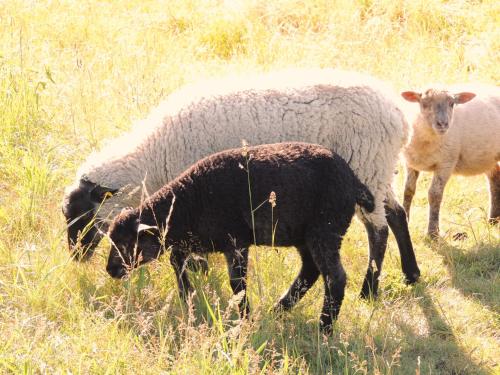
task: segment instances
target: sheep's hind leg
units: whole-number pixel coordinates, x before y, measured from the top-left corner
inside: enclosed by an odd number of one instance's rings
[[[397,242],[401,260],[401,264],[405,279],[408,284],[412,284],[419,280],[420,274],[408,227],[407,214],[390,192],[387,198],[385,205],[386,218],[390,228],[394,234]]]
[[[282,296],[279,302],[275,305],[274,310],[278,312],[291,309],[301,299],[317,280],[320,274],[320,272],[316,266],[312,257],[306,246],[297,247],[302,260],[302,265],[299,273],[287,292]]]
[[[378,289],[379,278],[381,271],[387,245],[388,231],[387,225],[380,227],[375,226],[375,225],[364,217],[362,219],[368,234],[369,248],[369,260],[367,272],[363,284],[362,289],[360,294],[362,298],[369,298],[370,294],[375,297],[377,295]]]
[[[250,310],[246,290],[247,286],[246,281],[248,262],[248,247],[236,248],[230,245],[230,248],[224,252],[226,258],[230,280],[230,284],[234,294],[242,293],[241,300],[239,303],[239,310],[242,318],[249,315]]]
[[[490,206],[489,221],[491,224],[500,223],[500,166],[497,162],[497,165],[487,174],[489,182],[490,188]]]

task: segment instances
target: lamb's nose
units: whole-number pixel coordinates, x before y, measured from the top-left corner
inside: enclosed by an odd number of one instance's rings
[[[114,278],[119,279],[123,278],[126,274],[126,272],[125,268],[121,265],[112,265],[108,264],[106,268],[106,270],[110,276]]]
[[[448,128],[448,122],[441,121],[437,121],[437,126],[440,128],[444,129]]]

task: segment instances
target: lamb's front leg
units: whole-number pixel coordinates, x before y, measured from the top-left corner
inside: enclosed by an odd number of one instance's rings
[[[187,301],[188,295],[192,293],[193,289],[189,281],[187,273],[187,267],[186,256],[184,252],[177,246],[173,246],[170,258],[170,262],[174,269],[178,285],[179,292],[180,296],[183,301]]]
[[[416,185],[420,172],[406,165],[406,178],[404,190],[404,196],[403,207],[406,213],[407,218],[409,219],[411,203],[413,198],[416,191]]]
[[[440,206],[442,201],[443,193],[445,186],[451,175],[453,168],[447,168],[445,169],[441,169],[436,171],[432,179],[431,185],[428,192],[429,210],[429,218],[427,234],[432,238],[435,239],[439,237],[439,220]]]
[[[249,315],[249,306],[246,289],[247,287],[246,282],[246,278],[248,263],[248,247],[236,248],[234,246],[230,246],[224,253],[227,263],[230,280],[230,284],[234,294],[243,293],[242,298],[239,304],[239,310],[242,318]]]

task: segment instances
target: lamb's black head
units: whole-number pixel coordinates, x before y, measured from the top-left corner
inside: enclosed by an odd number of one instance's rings
[[[101,202],[108,196],[114,194],[117,190],[101,186],[84,179],[82,179],[77,187],[67,191],[63,200],[62,210],[67,222],[67,231],[68,243],[70,251],[76,260],[84,260],[89,258],[98,244],[102,237],[102,231],[106,230],[105,224],[96,219],[96,212]]]
[[[109,232],[109,236],[111,243],[111,247],[106,270],[113,278],[121,278],[125,276],[128,271],[152,260],[157,259],[161,252],[162,248],[160,238],[160,230],[156,226],[140,223],[138,209],[126,210],[116,217],[110,227]]]

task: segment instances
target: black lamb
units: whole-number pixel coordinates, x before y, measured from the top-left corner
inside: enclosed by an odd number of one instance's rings
[[[226,256],[232,289],[235,294],[246,290],[246,278],[249,246],[255,241],[257,245],[296,246],[302,259],[302,268],[292,285],[275,307],[280,310],[290,309],[300,300],[321,274],[324,280],[325,296],[320,322],[323,329],[330,332],[333,319],[337,318],[344,295],[346,275],[341,263],[339,251],[343,237],[349,226],[357,204],[369,213],[375,208],[372,194],[358,179],[344,160],[324,147],[305,143],[280,143],[224,151],[202,159],[173,181],[166,185],[135,209],[125,210],[114,219],[109,231],[112,244],[106,271],[114,278],[123,278],[129,269],[157,258],[166,249],[171,248],[170,260],[175,270],[181,297],[185,299],[191,288],[186,271],[185,263],[190,254],[220,251]],[[239,308],[242,315],[248,314],[250,308],[244,292]],[[249,194],[251,194],[254,219],[251,214]]]

